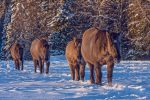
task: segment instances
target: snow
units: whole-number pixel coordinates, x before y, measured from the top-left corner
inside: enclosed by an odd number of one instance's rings
[[[0,61],[0,100],[28,100],[26,99],[33,100],[58,100],[62,99],[69,100],[75,99],[84,100],[95,100],[95,99],[99,100],[122,99],[131,99],[135,100],[139,99],[141,100],[150,99],[150,61],[121,61],[121,63],[120,64],[116,64],[114,68],[113,81],[113,86],[111,87],[110,88],[107,84],[106,74],[107,74],[106,70],[106,66],[103,66],[102,70],[103,74],[103,79],[102,77],[103,83],[102,81],[103,85],[101,86],[93,84],[90,84],[89,77],[89,71],[87,66],[86,65],[85,76],[85,82],[79,81],[72,81],[71,78],[69,67],[64,55],[60,56],[52,56],[51,59],[50,73],[48,75],[44,74],[41,75],[38,69],[38,73],[34,73],[33,62],[31,61],[25,61],[24,64],[24,71],[18,71],[14,69],[14,65],[13,61],[9,61],[9,63],[5,61]]]

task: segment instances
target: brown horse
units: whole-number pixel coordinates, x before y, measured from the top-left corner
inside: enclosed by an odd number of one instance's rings
[[[20,70],[20,66],[21,66],[21,70],[23,70],[23,48],[20,44],[16,43],[14,43],[10,48],[10,52],[15,64],[15,69],[16,69]]]
[[[46,62],[46,74],[50,73],[49,72],[49,64],[50,66],[49,57],[49,46],[48,42],[44,39],[37,39],[33,40],[33,41],[31,45],[30,51],[33,59],[34,65],[34,72],[36,73],[37,68],[38,64],[40,68],[40,72],[41,74],[44,73],[44,62]]]
[[[95,70],[96,82],[96,84],[101,84],[102,73],[101,72],[101,66],[105,64],[107,64],[107,77],[108,83],[111,87],[112,83],[112,76],[114,64],[115,60],[117,60],[117,51],[110,36],[108,32],[99,30],[99,29],[93,27],[85,31],[83,35],[81,50],[82,55],[85,61],[88,63],[90,71],[90,79],[91,83],[95,83],[94,77],[94,73],[93,70]]]
[[[69,64],[71,74],[72,78],[72,80],[76,79],[74,80],[78,81],[80,80],[80,76],[82,81],[84,81],[85,71],[85,61],[84,61],[82,56],[81,53],[81,39],[73,38],[73,40],[68,43],[66,49],[65,53],[67,60]],[[80,75],[79,73],[80,70]]]

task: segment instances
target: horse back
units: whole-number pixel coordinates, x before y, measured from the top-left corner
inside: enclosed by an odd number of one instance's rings
[[[94,28],[91,28],[87,30],[83,33],[82,43],[81,50],[82,55],[86,62],[87,61],[91,63],[92,63],[96,60],[98,52],[99,52],[98,49],[97,45],[96,47],[97,42],[96,39],[98,37],[95,37],[97,32],[98,32],[98,29],[93,27]]]
[[[102,31],[96,28],[91,28],[87,30],[86,30],[83,35],[81,50],[83,57],[85,60],[85,61],[89,62],[93,64],[93,63],[98,61],[100,58],[108,53],[111,47],[108,47],[111,45],[109,45],[110,43],[108,42],[113,42],[108,39],[111,38],[107,36],[109,35],[106,31]]]
[[[74,62],[77,60],[77,51],[75,45],[73,41],[71,41],[67,44],[65,53],[67,60],[73,63]]]
[[[33,58],[38,60],[39,58],[48,59],[48,54],[49,56],[48,50],[49,52],[49,46],[47,41],[42,39],[37,39],[33,40],[33,41],[31,45],[30,51]]]
[[[13,59],[22,59],[23,53],[23,49],[20,44],[16,43],[15,43],[11,46],[10,51]]]

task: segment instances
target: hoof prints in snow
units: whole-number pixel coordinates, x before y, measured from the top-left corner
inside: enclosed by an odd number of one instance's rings
[[[115,65],[113,77],[113,86],[111,87],[110,88],[107,84],[106,73],[107,75],[106,66],[103,66],[102,70],[103,74],[102,82],[103,80],[102,86],[90,84],[89,77],[89,72],[88,67],[86,67],[85,76],[85,82],[79,81],[73,81],[72,82],[69,68],[64,56],[54,56],[56,57],[51,57],[51,61],[50,72],[48,75],[44,74],[41,75],[39,72],[35,73],[34,74],[33,63],[32,61],[25,61],[24,66],[24,71],[20,71],[14,70],[14,65],[12,61],[9,61],[9,65],[8,64],[7,66],[5,61],[0,61],[0,100],[28,100],[26,99],[33,100],[51,100],[66,99],[70,100],[75,99],[79,99],[83,100],[90,99],[123,99],[150,99],[150,62],[122,62],[119,64]],[[8,66],[10,67],[9,69],[5,68]]]

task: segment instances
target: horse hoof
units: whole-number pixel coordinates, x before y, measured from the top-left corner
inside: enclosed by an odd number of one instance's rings
[[[92,84],[95,84],[95,82],[93,81],[89,82]]]
[[[102,85],[102,83],[98,82],[95,83],[98,85]]]
[[[112,83],[108,83],[108,86],[112,87],[113,86]]]
[[[77,81],[79,81],[79,79],[74,80]]]

